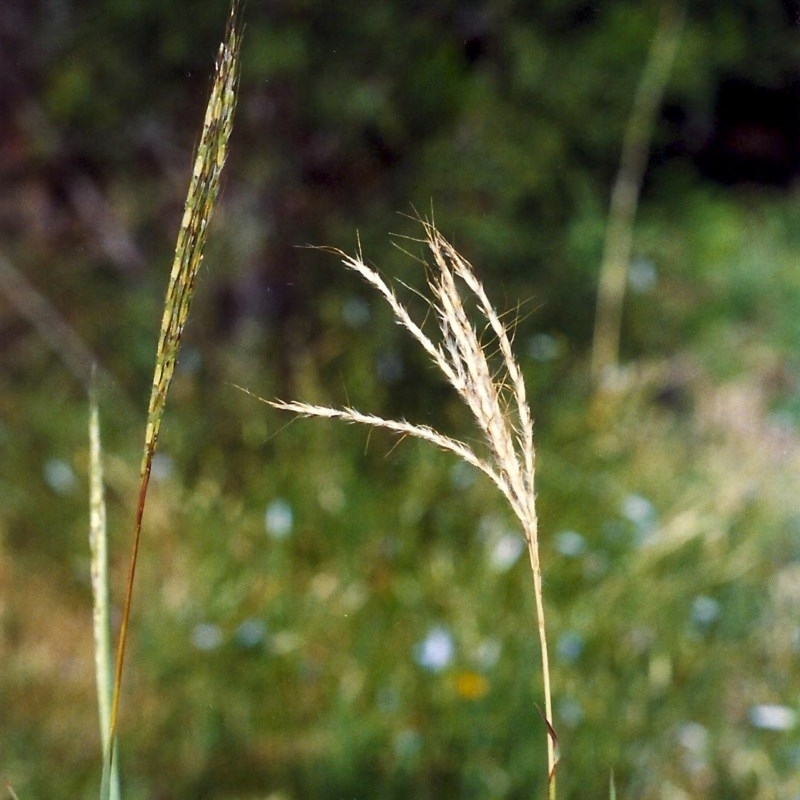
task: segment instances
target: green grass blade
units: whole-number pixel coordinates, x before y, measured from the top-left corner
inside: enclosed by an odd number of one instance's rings
[[[599,278],[591,361],[591,370],[595,391],[599,392],[605,379],[616,371],[618,366],[623,302],[628,273],[635,218],[655,125],[680,41],[686,14],[686,3],[682,0],[662,3],[660,20],[653,38],[625,131],[620,164],[612,193]]]
[[[115,736],[114,741],[114,752],[104,758],[101,782],[100,796],[100,800],[119,800],[120,796],[120,792],[118,768],[118,763],[116,754],[117,746],[117,740]]]
[[[112,693],[112,661],[107,543],[107,520],[102,462],[102,450],[96,382],[94,372],[91,381],[89,400],[89,443],[90,520],[89,539],[91,559],[91,582],[93,598],[93,623],[95,666],[100,731],[104,759],[101,800],[119,800],[120,794],[118,764],[110,759],[110,720]]]
[[[236,103],[241,35],[238,19],[238,0],[232,0],[225,36],[218,53],[202,131],[196,154],[182,221],[179,229],[172,268],[167,289],[149,405],[132,547],[117,653],[109,728],[112,745],[116,734],[121,682],[135,573],[138,556],[142,520],[151,470],[167,396],[177,359],[184,327],[187,320],[205,244],[209,223],[217,201],[221,175],[226,159]]]

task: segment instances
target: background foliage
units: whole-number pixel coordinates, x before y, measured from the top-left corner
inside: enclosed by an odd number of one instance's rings
[[[628,112],[657,17],[657,5],[644,2],[276,2],[247,5],[240,104],[227,176],[162,437],[162,459],[150,500],[121,731],[126,798],[529,797],[544,781],[530,579],[511,521],[491,487],[437,451],[330,424],[288,421],[231,387],[242,383],[260,394],[355,405],[470,435],[464,413],[372,296],[311,243],[362,248],[384,273],[420,286],[420,268],[393,247],[386,233],[417,234],[405,213],[433,208],[439,227],[475,265],[497,305],[519,316],[515,342],[531,389],[539,447],[539,498],[562,755],[561,797],[604,797],[612,767],[621,798],[799,797],[798,672],[798,368],[800,107],[796,2],[692,3],[643,188],[623,333],[625,378],[614,396],[592,403],[586,368],[606,210]],[[40,1],[7,3],[0,24],[0,150],[2,255],[64,316],[107,372],[102,399],[116,587],[121,590],[160,307],[225,2]],[[94,796],[100,769],[92,670],[87,533],[87,407],[80,368],[71,370],[25,316],[24,297],[5,287],[0,303],[0,771],[21,797]]]

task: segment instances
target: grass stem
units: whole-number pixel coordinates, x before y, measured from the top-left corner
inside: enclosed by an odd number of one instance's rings
[[[591,363],[591,373],[595,391],[599,391],[615,374],[618,366],[623,304],[633,238],[633,226],[656,117],[671,70],[680,40],[685,14],[684,0],[664,0],[658,25],[636,93],[624,136],[620,165],[612,191],[602,259],[600,270]]]

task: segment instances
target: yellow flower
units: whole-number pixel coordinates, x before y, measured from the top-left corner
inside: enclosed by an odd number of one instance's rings
[[[458,696],[464,699],[471,700],[476,700],[481,698],[486,695],[489,690],[489,683],[485,676],[472,671],[461,671],[455,675],[455,686]]]

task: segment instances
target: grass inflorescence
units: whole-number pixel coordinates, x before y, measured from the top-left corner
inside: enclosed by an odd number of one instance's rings
[[[441,234],[432,222],[423,221],[424,241],[434,260],[428,267],[429,307],[438,324],[439,334],[436,341],[417,323],[391,286],[364,261],[360,248],[354,257],[334,249],[346,267],[354,271],[379,292],[390,307],[398,323],[410,332],[467,406],[483,436],[484,452],[479,452],[463,440],[454,439],[429,426],[362,413],[353,407],[335,408],[296,401],[269,401],[271,406],[304,416],[336,419],[386,429],[400,435],[417,437],[452,453],[488,476],[504,495],[522,527],[533,575],[538,634],[540,643],[550,796],[555,797],[556,737],[552,725],[552,704],[534,484],[535,460],[532,417],[522,373],[512,351],[511,334],[491,302],[472,267]],[[478,333],[464,304],[467,297],[483,320],[484,336]]]
[[[218,52],[211,89],[177,240],[165,301],[148,410],[130,562],[116,658],[111,704],[108,716],[108,734],[104,736],[106,754],[103,784],[103,794],[108,781],[108,772],[115,748],[119,706],[124,660],[143,517],[150,476],[167,398],[194,292],[196,279],[201,264],[210,221],[218,199],[221,175],[227,158],[235,108],[239,69],[241,30],[238,19],[238,0],[232,0],[225,35]]]

